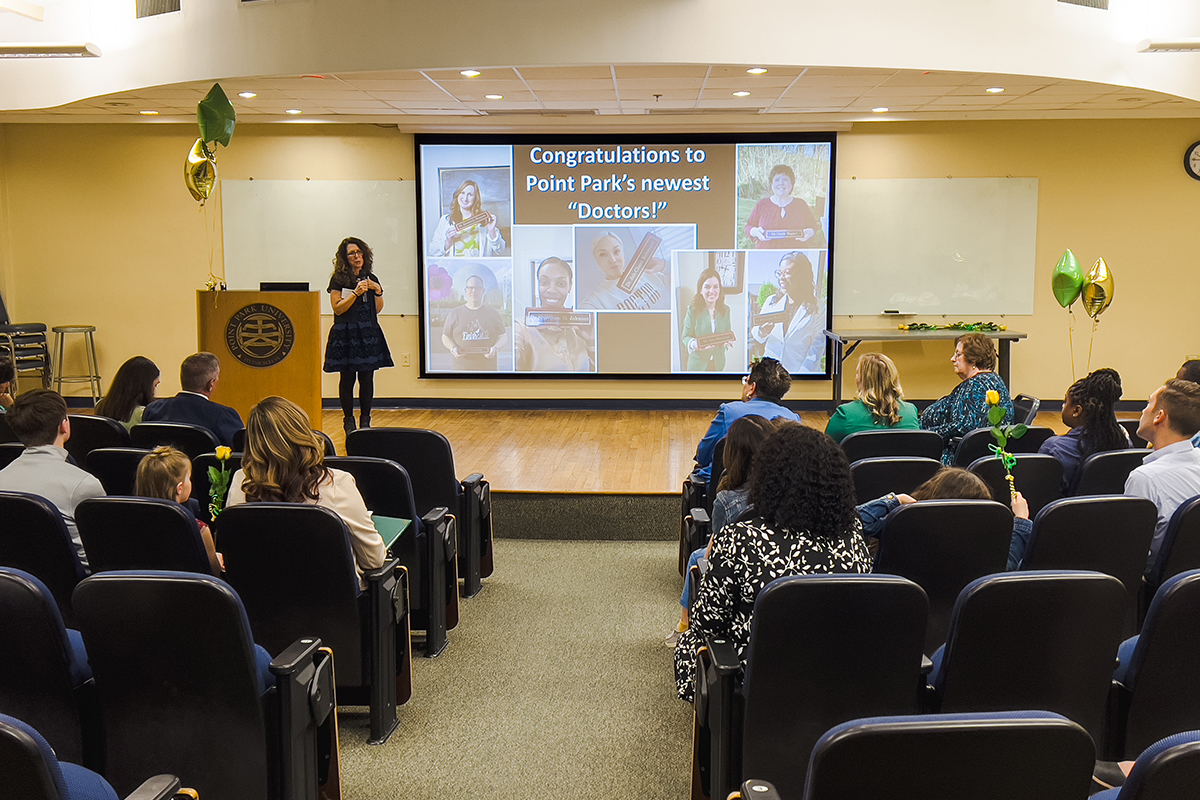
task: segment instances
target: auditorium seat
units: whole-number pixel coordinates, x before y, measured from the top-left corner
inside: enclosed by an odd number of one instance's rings
[[[446,437],[436,431],[405,428],[371,428],[350,432],[346,438],[347,455],[367,456],[390,459],[405,467],[409,474],[418,512],[422,517],[435,507],[446,507],[456,517],[458,572],[463,581],[463,596],[470,598],[478,594],[482,587],[481,579],[492,574],[494,566],[492,535],[490,486],[481,473],[475,473],[460,481],[455,470],[451,446]]]
[[[943,714],[854,720],[828,730],[815,745],[809,765],[804,800],[863,800],[887,797],[896,800],[938,800],[956,798],[975,800],[1082,800],[1087,797],[1094,763],[1094,743],[1082,727],[1058,715],[1039,710],[975,714]],[[804,760],[797,760],[796,769],[803,770]],[[800,798],[800,794],[780,796]],[[754,796],[743,792],[743,799]]]
[[[166,445],[175,447],[193,459],[204,453],[213,452],[220,443],[212,432],[205,428],[190,424],[166,422],[144,422],[134,425],[130,430],[130,437],[133,446],[146,449],[152,449],[159,446]]]
[[[1117,496],[1066,497],[1048,504],[1033,518],[1033,529],[1019,570],[1093,570],[1113,576],[1121,581],[1126,590],[1126,636],[1136,632],[1138,601],[1143,585],[1142,577],[1157,518],[1157,509],[1152,502],[1144,498]]]
[[[919,457],[890,456],[865,458],[852,462],[850,466],[851,475],[854,482],[857,504],[867,503],[890,493],[910,493],[937,473],[943,467],[938,459]]]
[[[19,442],[5,442],[0,444],[0,469],[4,468],[20,457],[26,448]]]
[[[1012,511],[998,503],[984,500],[929,500],[901,506],[889,514],[879,538],[880,546],[872,573],[901,576],[915,582],[925,590],[929,600],[929,614],[924,653],[931,654],[945,642],[952,610],[962,589],[974,579],[1005,570],[1013,530]]]
[[[1037,514],[1043,507],[1062,496],[1063,464],[1054,456],[1031,453],[1015,454],[1016,464],[1012,469],[1015,488],[1026,500],[1031,518]],[[989,455],[975,460],[967,468],[987,483],[995,500],[1005,505],[1011,505],[1011,492],[1003,464],[998,456]]]
[[[1027,426],[1033,426],[1040,408],[1040,401],[1038,398],[1024,394],[1019,394],[1012,398],[1014,410],[1014,423],[1024,424]]]
[[[389,550],[408,569],[412,609],[412,627],[426,631],[425,657],[438,656],[447,645],[446,631],[457,624],[459,611],[458,602],[455,539],[445,508],[434,508],[423,519],[418,516],[407,471],[393,460],[359,457],[326,457],[326,465],[352,474],[368,509],[374,514],[411,520],[412,525]]]
[[[1077,496],[1092,495],[1119,495],[1124,493],[1124,486],[1129,474],[1142,463],[1150,451],[1146,449],[1129,449],[1095,453],[1085,458],[1080,467],[1076,483],[1070,493]]]
[[[118,792],[131,791],[151,763],[159,770],[185,775],[202,797],[253,800],[317,796],[318,769],[323,760],[317,741],[336,741],[336,735],[318,736],[319,725],[334,725],[332,663],[319,649],[322,641],[311,633],[287,644],[273,661],[266,650],[256,647],[247,616],[236,593],[228,584],[211,576],[165,571],[121,571],[96,574],[81,582],[75,594],[82,631],[99,694],[105,746],[105,774]]]
[[[87,456],[86,469],[100,481],[107,495],[131,496],[135,494],[137,468],[141,461],[150,451],[146,449],[130,447],[116,447],[112,448],[99,448],[91,451]]]
[[[841,447],[851,463],[868,458],[891,457],[920,457],[940,460],[944,447],[941,436],[931,431],[901,429],[895,430],[864,431],[851,434],[841,441]]]
[[[94,449],[109,447],[128,447],[132,445],[128,431],[117,421],[104,416],[82,415],[68,415],[71,427],[71,434],[64,447],[80,466],[86,464],[87,455]]]
[[[1142,608],[1146,609],[1162,584],[1180,573],[1200,568],[1200,496],[1184,502],[1177,508],[1167,526],[1155,560],[1146,572]]]
[[[783,797],[801,797],[804,763],[821,733],[836,724],[865,715],[911,713],[917,710],[922,643],[928,606],[924,591],[912,582],[888,575],[796,575],[773,580],[756,598],[744,675],[736,652],[728,641],[710,638],[697,655],[696,720],[702,781],[711,798],[724,797],[741,783],[743,774],[774,782]]]
[[[66,525],[58,509],[46,499],[32,494],[0,491],[0,519],[5,521],[0,527],[0,566],[22,570],[33,575],[46,585],[55,599],[66,625],[74,628],[72,593],[76,585],[86,574]]]
[[[1115,671],[1104,760],[1130,760],[1160,739],[1185,731],[1200,730],[1200,633],[1196,627],[1200,615],[1200,569],[1177,574],[1162,584],[1152,601],[1140,634],[1122,643],[1118,651],[1119,665]]]
[[[1114,577],[1091,571],[1034,571],[1001,573],[980,578],[964,588],[955,605],[946,644],[933,657],[934,667],[929,678],[931,710],[949,713],[1007,711],[1038,709],[1061,714],[1082,726],[1096,740],[1102,735],[1115,655],[1121,640],[1127,605],[1125,587]]]
[[[75,518],[92,573],[117,570],[165,570],[211,574],[211,565],[194,515],[184,506],[174,501],[136,497],[104,497],[85,500],[76,508]]]
[[[331,438],[321,430],[315,429],[313,431],[323,443],[325,455],[328,457],[336,456],[336,451],[335,446]],[[246,430],[243,428],[234,432],[231,442],[233,451],[240,453],[244,451],[245,443]]]
[[[952,466],[966,468],[977,459],[992,455],[988,445],[996,444],[989,427],[975,429],[967,433],[958,443]],[[1019,438],[1009,439],[1006,447],[1008,452],[1015,454],[1020,453],[1036,454],[1043,443],[1054,434],[1052,429],[1045,427],[1029,427],[1024,435]]]
[[[1193,796],[1200,784],[1200,731],[1188,731],[1161,739],[1136,757],[1135,765],[1122,786],[1092,795],[1092,800],[1171,800]]]
[[[24,800],[105,800],[118,798],[109,783],[100,775],[86,767],[60,760],[50,745],[35,728],[12,716],[0,714],[0,782],[4,796]],[[172,775],[157,775],[146,779],[126,800],[168,800],[175,797],[181,790],[179,779]]]
[[[226,579],[241,596],[258,642],[271,651],[280,651],[299,638],[318,635],[337,655],[337,695],[339,704],[370,706],[370,743],[384,743],[397,726],[396,706],[412,695],[407,571],[392,559],[379,568],[365,571],[366,590],[360,590],[347,527],[337,513],[323,507],[288,503],[251,503],[229,507],[219,516],[218,531],[226,565]]]
[[[82,638],[77,631],[66,629],[54,598],[44,584],[31,574],[17,569],[0,568],[0,653],[0,709],[37,727],[62,758],[96,769],[101,768],[95,688]]]

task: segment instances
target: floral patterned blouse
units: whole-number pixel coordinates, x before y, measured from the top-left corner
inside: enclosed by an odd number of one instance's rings
[[[1007,411],[1001,424],[1011,424],[1014,417],[1013,404],[1007,387],[999,376],[991,372],[982,372],[963,381],[948,395],[938,400],[926,408],[920,418],[921,428],[941,434],[945,448],[942,457],[943,464],[951,465],[954,457],[954,448],[950,446],[950,439],[963,436],[976,428],[989,427],[986,397],[988,391],[997,391],[1000,397],[1000,404]]]
[[[694,691],[695,653],[709,635],[730,640],[744,665],[744,651],[748,647],[754,602],[760,592],[773,580],[790,575],[844,573],[870,573],[871,561],[857,518],[845,536],[837,540],[816,539],[805,532],[794,533],[788,530],[773,530],[764,519],[757,517],[727,527],[715,537],[708,571],[701,580],[697,597],[691,611],[689,629],[682,634],[675,650],[675,672],[677,692],[682,699],[692,702]]]

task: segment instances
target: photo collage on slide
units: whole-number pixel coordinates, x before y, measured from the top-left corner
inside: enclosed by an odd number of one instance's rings
[[[631,208],[576,219],[557,209],[587,204],[565,201],[546,212],[515,193],[531,192],[538,181],[528,168],[527,149],[505,144],[421,144],[421,211],[423,228],[425,368],[426,374],[745,374],[750,359],[776,357],[794,376],[826,374],[830,209],[832,143],[825,142],[707,145],[711,176],[704,178],[704,190],[719,190],[719,196],[694,199],[693,206],[666,194],[681,212],[647,219]],[[620,159],[647,149],[635,142],[623,153],[613,144],[568,152]],[[640,172],[625,171],[630,193],[640,180],[649,187],[654,173],[643,164]],[[575,192],[584,172],[576,168],[569,184],[556,173],[548,177]],[[558,162],[564,173],[578,166]]]

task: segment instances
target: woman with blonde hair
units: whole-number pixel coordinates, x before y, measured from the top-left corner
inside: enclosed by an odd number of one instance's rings
[[[920,426],[917,411],[914,405],[903,400],[903,391],[899,381],[898,371],[891,359],[880,353],[864,353],[858,360],[855,376],[857,398],[838,407],[831,416],[825,432],[840,443],[846,436],[857,432],[884,429],[916,429]]]
[[[226,507],[253,502],[287,502],[322,506],[336,512],[347,525],[356,568],[361,579],[363,571],[380,567],[386,561],[386,549],[352,476],[348,473],[324,465],[324,445],[313,431],[308,415],[295,404],[281,397],[273,396],[264,399],[252,408],[247,420],[245,448],[241,468],[232,475]]]

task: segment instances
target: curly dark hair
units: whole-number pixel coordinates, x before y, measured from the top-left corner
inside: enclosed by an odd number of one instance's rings
[[[854,487],[847,458],[837,443],[824,433],[797,424],[782,426],[763,443],[752,463],[748,499],[759,515],[777,530],[804,531],[814,538],[829,541],[843,540],[856,529],[855,523],[858,518],[855,506]]]
[[[339,245],[332,262],[334,267],[334,274],[348,286],[352,286],[355,282],[355,276],[353,268],[349,263],[346,253],[347,247],[351,244],[357,245],[363,254],[363,266],[359,277],[365,277],[372,274],[373,260],[373,253],[370,247],[362,240],[356,237],[346,237]]]
[[[778,360],[768,357],[763,357],[753,363],[746,382],[755,384],[755,393],[757,397],[777,403],[791,388],[791,376]]]
[[[1083,457],[1094,453],[1127,448],[1129,444],[1126,434],[1117,422],[1115,415],[1115,405],[1122,395],[1122,383],[1118,372],[1110,368],[1101,368],[1074,382],[1067,392],[1067,398],[1082,407],[1085,421],[1081,433],[1081,453]]]

